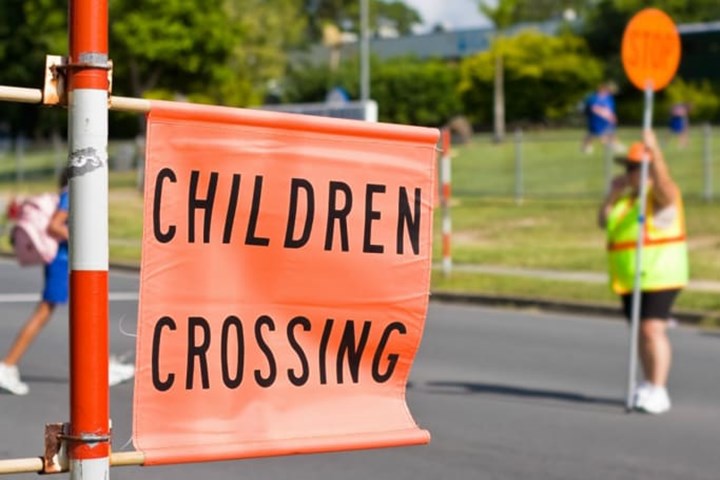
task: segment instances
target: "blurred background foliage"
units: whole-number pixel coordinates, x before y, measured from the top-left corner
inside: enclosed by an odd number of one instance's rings
[[[527,31],[512,37],[499,39],[498,46],[503,53],[505,70],[506,116],[516,122],[550,122],[564,119],[576,112],[578,102],[604,80],[602,63],[591,55],[584,39],[570,33],[552,36],[533,31]],[[478,125],[491,121],[494,61],[492,52],[486,51],[462,61],[458,92],[470,118]]]
[[[110,55],[114,63],[113,95],[193,101],[241,107],[261,105],[265,102],[323,102],[329,90],[341,86],[353,100],[359,97],[359,66],[357,58],[343,58],[339,65],[291,62],[291,54],[327,40],[327,31],[358,34],[359,0],[110,0]],[[603,80],[612,79],[618,84],[618,112],[622,124],[640,121],[642,99],[624,78],[619,58],[621,35],[631,15],[647,5],[664,9],[677,23],[719,21],[720,2],[713,0],[503,0],[488,2],[477,0],[477,7],[510,23],[559,19],[570,9],[580,18],[555,36],[529,30],[514,36],[496,36],[494,48],[463,59],[447,60],[410,58],[372,59],[371,93],[380,106],[379,120],[439,127],[458,115],[465,115],[477,129],[489,129],[492,123],[494,67],[492,50],[502,52],[504,59],[506,117],[509,124],[552,126],[577,124],[581,119],[580,106],[584,97]],[[45,54],[67,54],[67,0],[3,0],[0,4],[0,84],[36,88],[42,84]],[[720,98],[719,75],[682,77],[682,70],[674,83],[657,97],[656,120],[665,122],[671,104],[680,100],[691,104],[691,120],[718,121]],[[0,130],[12,136],[20,133],[33,138],[65,136],[65,111],[3,102],[0,106]],[[370,28],[373,35],[387,27],[404,36],[423,22],[418,12],[397,0],[370,0]],[[116,138],[134,137],[143,130],[143,121],[133,114],[112,114],[111,135]],[[702,72],[720,68],[691,55],[697,48],[720,48],[720,39],[701,39],[684,47]]]

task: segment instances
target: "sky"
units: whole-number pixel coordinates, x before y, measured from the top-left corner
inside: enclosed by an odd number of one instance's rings
[[[417,10],[425,21],[425,25],[419,29],[418,33],[426,32],[438,23],[445,23],[450,30],[488,26],[488,22],[479,12],[476,0],[403,0],[405,4]]]

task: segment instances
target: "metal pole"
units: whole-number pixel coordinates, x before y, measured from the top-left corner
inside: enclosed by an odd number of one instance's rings
[[[16,181],[17,187],[24,182],[25,164],[25,138],[23,133],[18,133],[15,138],[15,148],[16,170]]]
[[[122,111],[136,113],[148,113],[151,108],[151,101],[146,99],[141,99],[129,97],[111,96],[110,99],[110,109],[114,111]]]
[[[442,245],[443,255],[442,266],[444,275],[449,276],[452,270],[451,240],[452,234],[452,223],[450,207],[451,193],[451,142],[449,129],[442,130],[442,140],[443,152],[441,158],[441,172],[442,192],[441,196],[442,216],[442,227],[443,241]]]
[[[69,241],[70,259],[70,434],[66,437],[71,480],[107,480],[109,476],[110,441],[108,375],[109,338],[108,321],[108,169],[107,154],[108,130],[108,0],[69,0],[68,106],[69,110],[69,181],[70,203]]]
[[[29,458],[23,458],[0,460],[0,475],[23,473],[46,473],[44,461],[42,457],[33,457]],[[138,466],[143,465],[145,461],[145,457],[143,452],[135,451],[129,451],[125,452],[112,452],[110,456],[110,465],[114,467],[131,466]]]
[[[604,147],[603,151],[604,155],[604,166],[606,183],[605,188],[605,193],[609,192],[612,181],[613,175],[613,148],[612,143],[608,141],[609,142],[604,143]]]
[[[111,465],[115,467],[124,466],[134,466],[143,465],[145,461],[145,456],[143,452],[135,451],[129,451],[127,452],[114,452],[111,454],[110,461]]]
[[[515,200],[518,205],[522,203],[524,199],[524,186],[523,171],[522,152],[523,134],[522,129],[518,128],[515,132]]]
[[[43,92],[39,89],[4,86],[0,85],[0,101],[4,101],[35,104],[39,104],[43,102]],[[146,99],[118,96],[110,96],[110,109],[114,111],[121,111],[135,113],[146,113],[150,111],[151,107],[151,101]]]
[[[713,200],[713,189],[712,166],[711,137],[711,127],[709,123],[705,123],[703,129],[703,159],[704,181],[704,197],[705,201],[710,202]]]
[[[0,86],[0,99],[5,100],[23,103],[29,103],[34,104],[42,102],[42,91],[38,89],[4,86]]]
[[[24,458],[0,460],[0,475],[9,474],[41,472],[44,468],[43,457],[33,457],[31,458]]]
[[[361,0],[360,4],[361,10],[361,36],[360,49],[361,71],[360,87],[361,95],[361,101],[364,103],[370,101],[370,75],[369,52],[369,0]]]
[[[640,319],[641,289],[642,259],[642,251],[644,242],[647,200],[647,183],[649,171],[649,160],[647,152],[645,152],[641,164],[641,176],[639,196],[640,211],[638,217],[638,235],[636,245],[635,272],[632,299],[630,353],[626,399],[626,410],[630,412],[633,408],[633,396],[636,386],[639,328]],[[643,122],[643,130],[649,130],[652,126],[653,96],[653,90],[648,86],[645,91],[645,104]]]

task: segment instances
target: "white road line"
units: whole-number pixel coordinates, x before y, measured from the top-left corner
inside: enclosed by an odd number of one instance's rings
[[[40,300],[40,295],[35,293],[33,294],[0,294],[0,303],[21,303],[36,302]],[[138,301],[138,294],[134,292],[111,292],[109,295],[109,301]]]

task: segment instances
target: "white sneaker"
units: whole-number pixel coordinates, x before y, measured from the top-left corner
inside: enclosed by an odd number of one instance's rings
[[[113,357],[110,357],[109,362],[109,373],[108,380],[109,386],[114,386],[124,382],[134,377],[135,371],[134,365],[122,363]]]
[[[612,149],[612,150],[615,155],[622,155],[627,153],[627,147],[623,144],[619,142],[615,142],[611,145]]]
[[[632,406],[635,408],[639,408],[640,405],[644,404],[647,398],[650,394],[652,389],[652,384],[644,381],[639,384],[636,388],[633,394]]]
[[[667,412],[671,407],[671,402],[667,391],[665,387],[651,385],[647,393],[644,397],[637,399],[639,400],[636,406],[637,409],[644,412],[657,415]]]
[[[20,378],[17,366],[13,365],[8,365],[0,361],[0,389],[1,389],[16,395],[26,395],[29,391],[28,385],[20,380]]]

